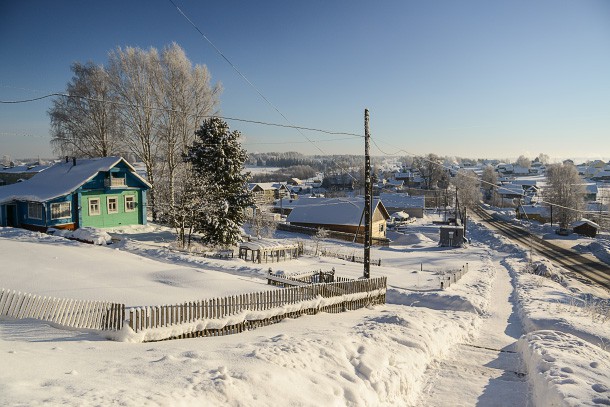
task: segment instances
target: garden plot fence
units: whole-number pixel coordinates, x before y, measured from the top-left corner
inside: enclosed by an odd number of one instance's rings
[[[5,317],[19,319],[31,318],[50,322],[56,325],[65,327],[97,330],[114,331],[122,329],[125,316],[125,306],[121,304],[106,302],[78,300],[47,297],[1,289],[0,294],[0,317]]]
[[[467,263],[460,268],[460,269],[441,272],[440,275],[440,289],[444,289],[448,287],[453,283],[455,283],[460,280],[462,276],[468,272],[469,268]]]
[[[372,279],[309,285],[292,287],[280,290],[260,292],[192,302],[186,302],[182,304],[133,308],[129,310],[129,325],[134,332],[142,334],[141,341],[145,342],[172,339],[206,336],[218,336],[232,334],[279,322],[284,319],[326,312],[335,313],[362,308],[367,306],[385,303],[387,282],[386,276]]]
[[[332,257],[352,262],[363,264],[364,262],[364,257],[351,254],[340,253],[322,248],[318,250],[312,249],[308,247],[303,249],[304,253],[313,256]],[[376,259],[371,259],[370,264],[372,265],[381,266],[381,258]]]

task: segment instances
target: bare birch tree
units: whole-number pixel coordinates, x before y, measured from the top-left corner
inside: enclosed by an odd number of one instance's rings
[[[460,169],[457,174],[452,180],[453,185],[457,188],[458,199],[461,206],[469,208],[472,208],[478,204],[481,198],[480,183],[476,174],[470,170]]]
[[[497,174],[493,166],[488,165],[483,169],[482,180],[482,189],[485,191],[486,199],[494,201],[494,195],[496,192],[498,180]]]
[[[215,113],[218,105],[221,88],[218,84],[212,88],[210,84],[210,76],[206,67],[199,65],[193,66],[181,47],[175,43],[170,46],[164,48],[161,54],[161,66],[162,80],[157,88],[157,104],[161,107],[159,125],[159,151],[163,156],[163,162],[162,174],[164,187],[163,196],[166,207],[170,212],[175,210],[176,196],[176,182],[188,183],[186,179],[177,180],[181,177],[188,177],[189,171],[179,170],[184,164],[183,157],[195,139],[195,131],[199,128],[201,118]]]
[[[125,129],[125,136],[124,140],[129,149],[139,157],[145,165],[148,179],[152,187],[149,193],[149,201],[153,220],[157,219],[155,164],[158,151],[158,128],[160,117],[160,111],[155,107],[157,87],[161,81],[162,73],[160,60],[157,50],[153,48],[147,51],[138,48],[128,47],[124,49],[118,48],[110,53],[108,71],[111,86],[121,104],[120,117]]]
[[[87,157],[104,157],[119,154],[123,147],[121,139],[120,123],[118,119],[118,106],[109,85],[106,71],[103,67],[90,62],[83,64],[76,62],[71,67],[74,76],[67,85],[66,93],[71,97],[62,96],[53,100],[52,105],[48,112],[51,120],[51,143],[55,153],[64,156]]]

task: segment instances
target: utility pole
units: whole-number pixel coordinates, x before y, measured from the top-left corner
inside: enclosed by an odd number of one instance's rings
[[[371,194],[372,190],[371,185],[370,158],[370,144],[369,121],[369,113],[368,109],[365,109],[365,154],[365,195],[364,212],[365,222],[364,245],[364,278],[370,278],[370,258],[371,236],[371,227],[372,229],[371,220]]]

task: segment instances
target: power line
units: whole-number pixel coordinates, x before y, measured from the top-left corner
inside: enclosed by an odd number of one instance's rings
[[[292,127],[296,129],[305,139],[324,155],[329,155],[304,134],[299,127],[293,125],[289,119],[247,78],[231,61],[198,27],[177,5],[173,0],[168,0],[176,9],[193,27],[214,49],[237,73],[241,77],[245,80],[252,89],[274,110]],[[355,182],[356,180],[348,171],[343,168],[340,169],[344,170]]]
[[[186,113],[180,110],[166,108],[155,106],[149,106],[133,104],[112,100],[99,99],[86,96],[65,94],[64,93],[55,92],[35,98],[9,101],[0,100],[0,104],[14,104],[29,103],[52,97],[61,97],[81,99],[89,101],[112,104],[121,106],[132,107],[161,111],[177,113]],[[234,117],[215,115],[200,115],[186,114],[197,118],[211,118],[216,117],[224,120],[242,122],[275,127],[288,128],[322,133],[330,135],[341,135],[350,136],[353,138],[362,138],[365,136],[355,133],[338,131],[334,131],[309,127],[260,121]],[[312,140],[308,139],[308,142],[312,143],[318,140]]]

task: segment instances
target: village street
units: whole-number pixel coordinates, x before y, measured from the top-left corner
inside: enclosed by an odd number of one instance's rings
[[[527,381],[519,354],[516,348],[516,342],[523,333],[522,327],[513,304],[514,288],[508,271],[500,264],[499,259],[495,259],[496,275],[492,288],[491,301],[487,314],[483,318],[478,334],[471,343],[457,344],[446,360],[432,364],[427,371],[427,383],[418,404],[428,406],[529,406]]]

